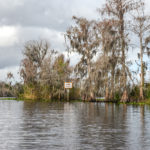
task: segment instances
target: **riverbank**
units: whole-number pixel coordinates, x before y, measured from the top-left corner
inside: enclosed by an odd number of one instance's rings
[[[17,100],[17,98],[15,97],[0,97],[0,100]]]
[[[150,105],[150,99],[146,99],[148,100],[145,100],[137,102],[131,102],[125,104],[136,105]]]
[[[150,99],[145,100],[137,102],[131,102],[123,103],[116,100],[107,101],[103,99],[99,99],[90,101],[78,100],[69,100],[71,101],[63,100],[37,100],[23,99],[19,99],[15,97],[0,97],[0,100],[9,100],[24,101],[35,101],[48,102],[52,102],[56,101],[61,102],[81,102],[96,103],[113,103],[120,104],[135,105],[150,105]]]
[[[120,102],[116,100],[108,100],[100,99],[96,99],[98,100],[87,101],[90,102],[103,103],[111,103],[122,104],[135,105],[150,105],[150,99],[145,100],[141,101],[127,102],[126,103]]]

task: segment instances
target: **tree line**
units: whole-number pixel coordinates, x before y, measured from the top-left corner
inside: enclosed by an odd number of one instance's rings
[[[65,59],[64,55],[59,53],[55,50],[51,49],[50,44],[46,41],[43,40],[39,41],[30,41],[25,44],[23,53],[24,57],[20,66],[20,73],[23,83],[15,87],[17,88],[19,96],[28,99],[66,99],[66,91],[64,88],[64,81],[73,81],[73,89],[71,89],[71,98],[74,99],[93,100],[97,97],[105,97],[105,100],[118,100],[122,102],[135,101],[139,101],[149,97],[149,85],[145,86],[145,74],[148,66],[144,56],[149,56],[150,52],[149,44],[150,42],[150,16],[146,14],[144,1],[140,0],[106,0],[105,4],[97,10],[99,14],[99,20],[89,20],[86,18],[74,16],[73,17],[74,24],[68,28],[64,36],[66,47],[66,51],[69,53],[77,53],[80,57],[80,61],[75,66],[71,66],[69,59]],[[131,50],[135,51],[139,59],[138,63],[130,61],[131,56],[129,54]],[[131,69],[131,65],[136,67],[140,71],[133,72]],[[140,74],[140,82],[134,79],[138,74]],[[133,38],[137,40],[137,42],[133,42]]]

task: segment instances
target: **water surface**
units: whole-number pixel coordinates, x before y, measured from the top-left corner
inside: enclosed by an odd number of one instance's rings
[[[150,106],[135,106],[119,105],[111,104],[89,103],[75,102],[77,103],[59,102],[48,103],[46,102],[32,102],[14,101],[0,100],[0,150],[68,150],[134,150],[150,150]]]

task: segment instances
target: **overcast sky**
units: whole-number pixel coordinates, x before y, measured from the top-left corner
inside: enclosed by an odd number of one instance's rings
[[[100,8],[105,1],[106,0],[0,0],[0,80],[4,80],[8,71],[13,72],[17,80],[19,77],[17,74],[22,56],[22,52],[24,43],[29,40],[47,39],[51,43],[51,47],[57,50],[61,51],[65,51],[63,34],[66,30],[72,23],[71,19],[73,15],[81,16],[90,19],[97,19],[98,17],[97,8]],[[147,10],[150,8],[150,1],[146,0]],[[72,56],[71,61],[73,62],[77,59]]]

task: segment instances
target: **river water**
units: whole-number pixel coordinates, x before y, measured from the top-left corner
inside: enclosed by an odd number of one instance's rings
[[[32,102],[14,101],[0,100],[0,150],[68,150],[150,150],[150,106],[135,106],[119,105],[111,104],[89,103],[76,102],[72,103],[54,102],[49,103],[45,102]]]

